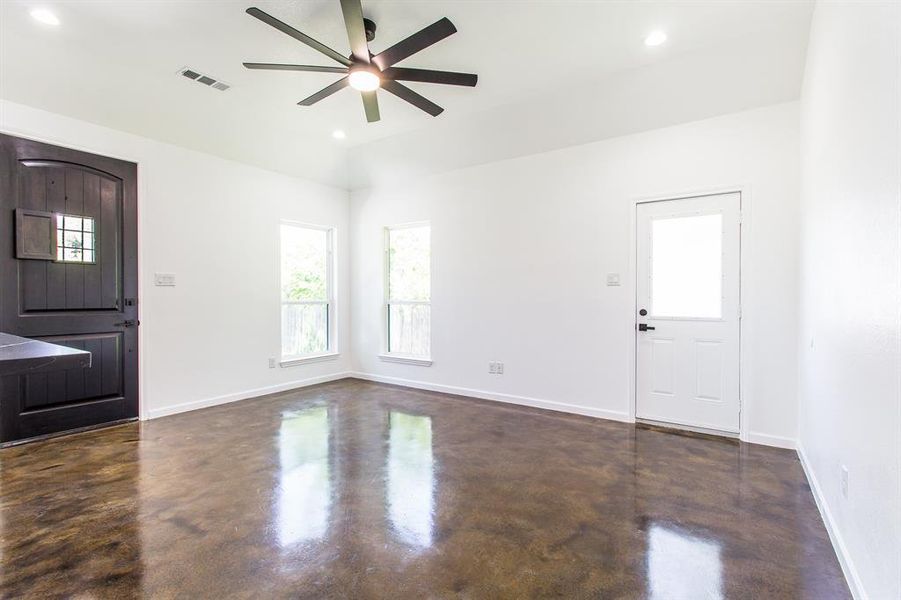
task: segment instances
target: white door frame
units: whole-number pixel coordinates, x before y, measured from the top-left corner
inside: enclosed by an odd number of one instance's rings
[[[750,338],[746,325],[750,311],[747,310],[748,284],[746,276],[749,272],[751,249],[750,240],[752,205],[750,184],[740,184],[656,194],[648,196],[634,197],[630,200],[630,234],[629,267],[627,281],[631,294],[631,310],[630,319],[635,322],[638,309],[637,288],[637,212],[639,204],[733,193],[740,193],[741,210],[740,223],[739,325],[739,440],[749,442],[747,390],[747,373],[751,370],[750,353],[746,351]],[[636,422],[637,347],[634,324],[630,330],[629,349],[629,395],[629,418],[631,422]]]

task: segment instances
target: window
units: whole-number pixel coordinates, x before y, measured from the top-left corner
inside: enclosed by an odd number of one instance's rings
[[[652,315],[658,317],[721,319],[722,315],[722,281],[723,277],[722,250],[723,216],[718,214],[653,219],[651,233],[651,303]]]
[[[57,253],[56,260],[60,262],[83,263],[95,263],[95,238],[94,219],[90,217],[57,214]]]
[[[389,228],[386,234],[387,242],[386,257],[387,279],[387,353],[427,360],[430,354],[430,225],[417,225]]]
[[[281,352],[283,360],[326,354],[334,349],[333,254],[333,230],[311,226],[282,223],[281,229]]]

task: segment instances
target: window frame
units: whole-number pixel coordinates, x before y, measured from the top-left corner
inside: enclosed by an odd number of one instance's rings
[[[336,270],[336,245],[337,227],[327,226],[285,219],[279,221],[278,288],[279,314],[279,364],[281,368],[336,358],[340,355],[337,343],[337,303],[335,274]],[[324,232],[326,233],[326,300],[293,300],[287,301],[283,299],[283,281],[282,264],[284,248],[284,240],[282,234],[282,226],[287,226]],[[325,305],[327,317],[326,322],[326,351],[295,355],[282,355],[283,345],[283,328],[284,312],[283,308],[286,304],[295,305]]]
[[[431,366],[432,362],[431,331],[431,309],[429,313],[430,326],[429,341],[429,356],[424,356],[407,354],[390,351],[390,311],[391,305],[426,305],[431,308],[432,301],[431,254],[431,225],[429,221],[418,221],[383,227],[383,288],[382,351],[379,357],[382,361],[422,366]],[[417,228],[429,227],[429,301],[396,299],[390,297],[390,236],[392,231]]]

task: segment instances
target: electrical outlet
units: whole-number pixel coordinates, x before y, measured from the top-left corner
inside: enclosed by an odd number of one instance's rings
[[[500,375],[504,374],[504,363],[502,362],[497,362],[496,365],[496,373]]]
[[[845,465],[841,465],[841,492],[843,497],[847,500],[849,493],[849,473],[848,469]]]
[[[269,368],[272,369],[276,368],[276,359],[274,358],[269,358],[268,363]]]
[[[489,374],[496,374],[497,372],[497,363],[493,361],[491,361],[487,364],[489,365],[488,370]]]

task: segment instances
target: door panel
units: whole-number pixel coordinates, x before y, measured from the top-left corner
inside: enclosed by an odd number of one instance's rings
[[[122,383],[122,342],[120,333],[108,333],[71,336],[55,336],[36,338],[47,342],[89,351],[92,355],[92,366],[87,368],[66,370],[46,375],[30,375],[26,377],[26,386],[24,390],[23,407],[25,411],[32,410],[63,402],[74,402],[111,397],[124,396],[124,389]]]
[[[695,344],[697,371],[697,383],[695,393],[696,398],[709,401],[723,401],[723,343],[718,340],[695,340]]]
[[[65,264],[47,261],[27,260],[19,261],[20,276],[24,281],[22,286],[23,302],[22,307],[25,314],[41,311],[56,311],[82,309],[98,309],[117,310],[117,303],[121,295],[121,283],[118,266],[123,195],[120,182],[111,176],[72,166],[62,169],[46,161],[21,161],[20,174],[26,194],[27,208],[88,217],[94,220],[96,232],[93,244],[98,254],[94,264]]]
[[[674,392],[674,361],[673,344],[674,340],[670,339],[655,338],[651,340],[652,366],[653,379],[652,386],[652,393],[672,395]]]
[[[639,204],[637,210],[637,322],[648,329],[637,328],[636,397],[636,414],[638,418],[734,433],[739,432],[739,352],[740,195],[735,193]]]
[[[58,224],[58,260],[16,259],[9,245],[4,243],[0,255],[0,331],[87,350],[92,354],[92,367],[44,374],[12,376],[0,379],[0,441],[7,442],[113,421],[137,417],[137,327],[125,325],[130,321],[137,325],[136,200],[136,165],[126,162],[0,134],[0,153],[3,181],[0,185],[0,228],[15,235],[13,214],[16,207],[52,212]]]

